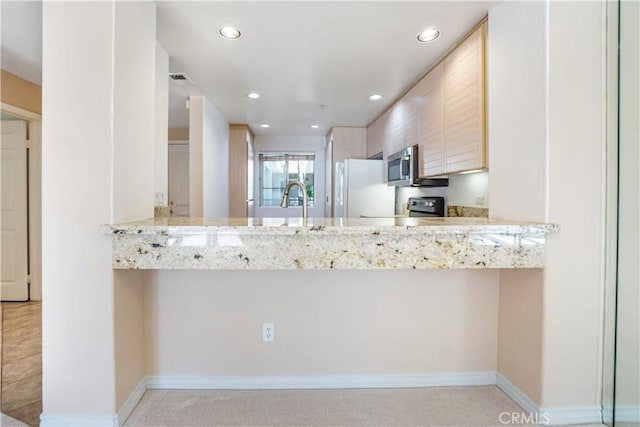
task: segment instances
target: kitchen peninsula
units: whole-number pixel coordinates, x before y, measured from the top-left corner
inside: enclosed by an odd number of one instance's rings
[[[347,219],[311,218],[306,225],[300,218],[165,218],[104,226],[103,232],[113,234],[113,269],[189,269],[258,270],[333,269],[444,269],[477,268],[541,268],[544,264],[544,246],[546,234],[557,231],[558,225],[480,218],[351,218]]]

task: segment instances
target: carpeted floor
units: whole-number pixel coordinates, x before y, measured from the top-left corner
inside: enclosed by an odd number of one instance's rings
[[[0,426],[5,427],[28,427],[28,425],[7,415],[3,413],[0,413]]]
[[[137,407],[127,421],[124,427],[164,427],[263,426],[497,426],[506,425],[500,422],[500,413],[522,413],[522,409],[495,386],[476,387],[395,389],[318,390],[219,391],[205,390],[148,390]]]

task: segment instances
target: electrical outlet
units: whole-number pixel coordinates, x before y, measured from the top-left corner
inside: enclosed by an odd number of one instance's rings
[[[155,205],[158,206],[165,206],[166,204],[166,193],[162,192],[156,192],[155,195]]]
[[[262,341],[265,342],[273,342],[274,340],[274,323],[263,323],[262,334]]]
[[[485,204],[485,196],[481,195],[478,195],[476,198],[476,205],[479,206],[484,206]]]

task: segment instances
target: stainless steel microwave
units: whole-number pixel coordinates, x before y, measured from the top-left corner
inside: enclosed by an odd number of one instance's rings
[[[419,149],[418,145],[414,145],[392,154],[387,157],[387,181],[389,186],[420,186],[439,187],[448,186],[448,178],[420,178],[418,165],[419,157]]]

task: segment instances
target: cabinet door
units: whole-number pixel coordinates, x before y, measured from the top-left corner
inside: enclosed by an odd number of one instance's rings
[[[248,156],[249,152],[248,145],[249,144],[247,126],[241,125],[230,125],[229,130],[229,216],[241,218],[248,216],[248,207],[247,205],[249,197],[248,190]]]
[[[390,150],[389,154],[399,151],[405,147],[404,140],[404,136],[405,106],[402,98],[396,102],[389,110],[387,125]]]
[[[402,98],[403,104],[402,106],[403,110],[403,141],[400,149],[418,144],[418,122],[417,118],[418,112],[418,86],[414,85]]]
[[[380,133],[383,145],[383,150],[385,159],[391,153],[393,153],[394,149],[392,142],[393,142],[393,138],[390,119],[390,113],[391,109],[389,109],[378,119],[380,122]]]
[[[418,101],[417,105],[418,123],[418,138],[419,150],[422,160],[419,164],[419,169],[420,176],[430,176],[443,174],[445,170],[444,155],[445,151],[444,144],[443,103],[443,65],[441,62],[418,83]]]
[[[483,25],[473,33],[444,60],[444,129],[445,151],[445,173],[452,173],[486,167],[485,153],[484,86],[484,42],[485,26]]]
[[[368,159],[382,152],[383,151],[381,133],[380,135],[381,121],[382,120],[378,119],[367,128],[367,132],[366,155]]]

